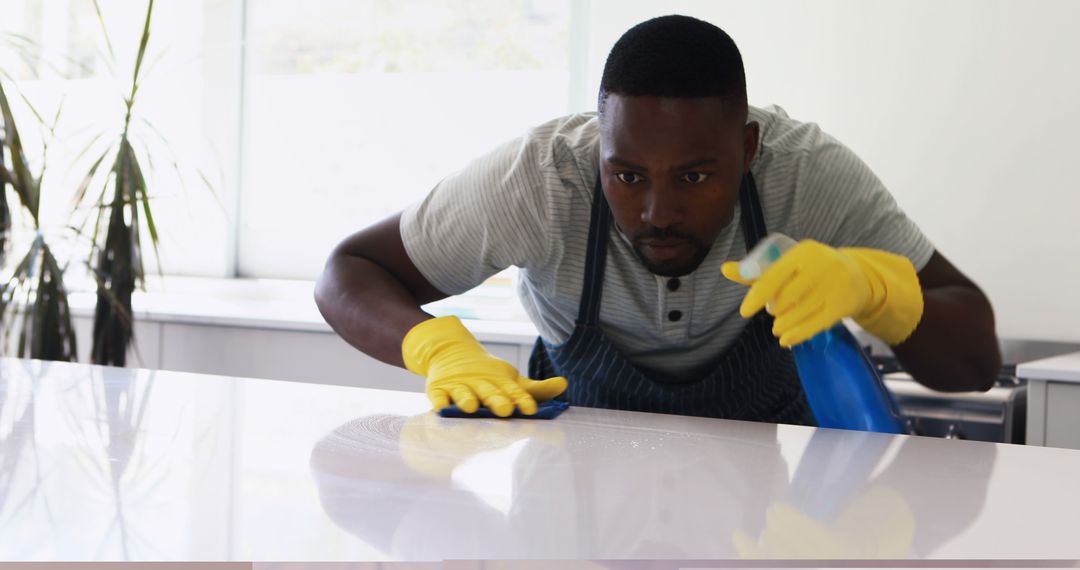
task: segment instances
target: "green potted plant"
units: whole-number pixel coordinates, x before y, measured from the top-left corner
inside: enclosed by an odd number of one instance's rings
[[[150,39],[154,0],[148,1],[128,92],[124,96],[125,113],[121,128],[115,134],[95,137],[87,151],[100,141],[108,143],[97,147],[76,188],[70,231],[91,243],[86,257],[59,263],[41,225],[39,213],[48,137],[43,145],[40,172],[34,173],[14,117],[10,92],[4,90],[5,78],[10,85],[10,77],[0,69],[0,158],[0,266],[7,267],[12,226],[11,208],[23,208],[28,215],[36,235],[0,290],[0,310],[7,347],[13,348],[16,356],[54,360],[75,360],[77,352],[63,271],[71,264],[88,270],[96,285],[91,356],[92,363],[123,366],[133,337],[132,295],[136,286],[145,287],[144,246],[141,235],[148,235],[157,259],[158,233],[151,207],[151,194],[144,165],[145,149],[132,128],[140,86],[146,78],[145,60]],[[93,2],[114,70],[118,67],[99,4]],[[52,135],[60,114],[47,126],[25,96],[21,99]],[[7,189],[19,200],[11,203]],[[11,335],[18,331],[17,343]]]

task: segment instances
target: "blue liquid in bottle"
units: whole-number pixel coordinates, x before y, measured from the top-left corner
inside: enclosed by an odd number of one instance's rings
[[[802,385],[819,427],[858,430],[898,434],[906,432],[893,400],[876,370],[850,331],[841,323],[792,348],[793,354]]]

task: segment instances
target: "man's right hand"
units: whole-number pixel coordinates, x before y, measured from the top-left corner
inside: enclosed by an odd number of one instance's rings
[[[537,403],[549,400],[565,391],[568,381],[561,376],[538,381],[522,377],[513,365],[490,354],[462,324],[458,318],[450,316],[426,320],[413,327],[404,338],[402,345],[402,356],[407,369],[427,379],[426,391],[435,411],[449,406],[451,401],[466,413],[475,412],[481,403],[498,416],[505,417],[512,415],[515,406],[525,415],[536,414]]]

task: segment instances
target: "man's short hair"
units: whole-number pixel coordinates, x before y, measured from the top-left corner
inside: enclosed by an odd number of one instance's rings
[[[683,98],[716,97],[744,116],[747,104],[745,75],[741,55],[733,40],[720,27],[688,16],[670,15],[655,18],[635,25],[622,35],[614,45],[606,61],[599,90],[598,109],[602,114],[606,97],[610,94]]]

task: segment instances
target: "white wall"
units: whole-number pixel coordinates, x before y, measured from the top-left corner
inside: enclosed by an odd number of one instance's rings
[[[746,64],[750,102],[757,105],[780,104],[793,118],[815,122],[857,151],[886,183],[900,203],[943,253],[984,288],[994,302],[1001,337],[1080,341],[1080,200],[1080,141],[1080,37],[1080,2],[1065,0],[823,0],[685,1],[668,2],[593,0],[590,16],[590,91],[595,93],[608,49],[623,31],[646,18],[676,12],[706,19],[727,31],[740,47]]]

